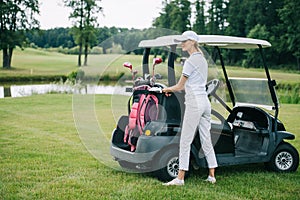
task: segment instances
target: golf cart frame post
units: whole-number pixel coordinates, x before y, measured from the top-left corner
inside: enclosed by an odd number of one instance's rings
[[[176,84],[176,80],[175,73],[174,64],[176,57],[176,46],[178,45],[171,45],[170,47],[170,51],[168,57],[168,85],[171,86],[175,85]],[[142,63],[143,65],[143,76],[144,78],[146,74],[149,74],[149,60],[150,52],[151,48],[145,48],[143,55],[143,59]]]
[[[275,114],[275,122],[274,126],[275,130],[273,131],[277,132],[277,120],[279,113],[279,104],[274,87],[276,86],[276,81],[271,79],[271,78],[268,67],[267,67],[266,63],[265,58],[262,47],[263,46],[259,45],[258,44],[262,60],[263,65],[265,70],[268,81],[268,84],[271,95],[272,100],[274,104]]]
[[[274,107],[275,113],[274,115],[275,119],[275,123],[274,125],[275,129],[275,133],[277,130],[277,120],[279,112],[279,104],[274,87],[276,86],[276,81],[271,79],[270,73],[266,63],[265,58],[263,51],[263,48],[261,44],[258,44],[259,51],[262,59],[262,64],[263,64],[267,79],[269,88],[273,103],[274,103]],[[223,72],[224,77],[228,88],[229,95],[231,99],[234,108],[235,104],[235,100],[231,84],[230,83],[225,66],[223,58],[221,52],[220,48],[218,46],[214,46],[217,50],[221,64],[221,65]],[[228,111],[232,110],[230,108],[226,106]],[[217,98],[219,101],[221,100],[217,97]]]

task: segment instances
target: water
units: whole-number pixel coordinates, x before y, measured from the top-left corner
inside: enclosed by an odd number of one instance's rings
[[[89,85],[83,86],[75,85],[53,84],[35,84],[33,85],[13,85],[9,87],[5,88],[2,86],[0,86],[0,98],[3,98],[9,96],[14,98],[17,97],[24,97],[33,95],[44,94],[55,93],[78,94],[117,94],[130,96],[130,93],[126,92],[126,86],[113,86],[93,85]]]
[[[2,86],[0,86],[0,98],[4,98],[4,87]]]

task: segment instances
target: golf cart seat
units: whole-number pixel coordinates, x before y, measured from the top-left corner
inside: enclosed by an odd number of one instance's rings
[[[232,123],[233,127],[234,142],[235,148],[235,155],[254,155],[263,154],[265,155],[267,151],[267,147],[269,143],[267,138],[269,137],[271,121],[270,115],[263,110],[257,107],[243,106],[238,106],[240,107],[235,107],[229,116],[227,120],[228,122]]]
[[[228,117],[227,121],[233,124],[234,127],[236,127],[244,129],[250,129],[264,134],[268,133],[269,128],[270,124],[270,119],[268,114],[263,110],[257,107],[244,107],[240,106],[242,107],[235,107],[232,112]]]

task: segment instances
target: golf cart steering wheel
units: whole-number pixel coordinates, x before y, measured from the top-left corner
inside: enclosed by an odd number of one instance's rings
[[[210,80],[206,85],[206,89],[208,96],[213,95],[215,93],[219,86],[220,81],[217,79],[212,79],[214,80]]]

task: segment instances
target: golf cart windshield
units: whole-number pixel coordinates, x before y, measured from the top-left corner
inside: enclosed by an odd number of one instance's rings
[[[268,83],[268,79],[247,78],[229,78],[230,83],[232,88],[234,97],[236,102],[236,106],[249,105],[251,105],[265,108],[266,109],[270,110],[274,109],[274,104],[272,100]]]

